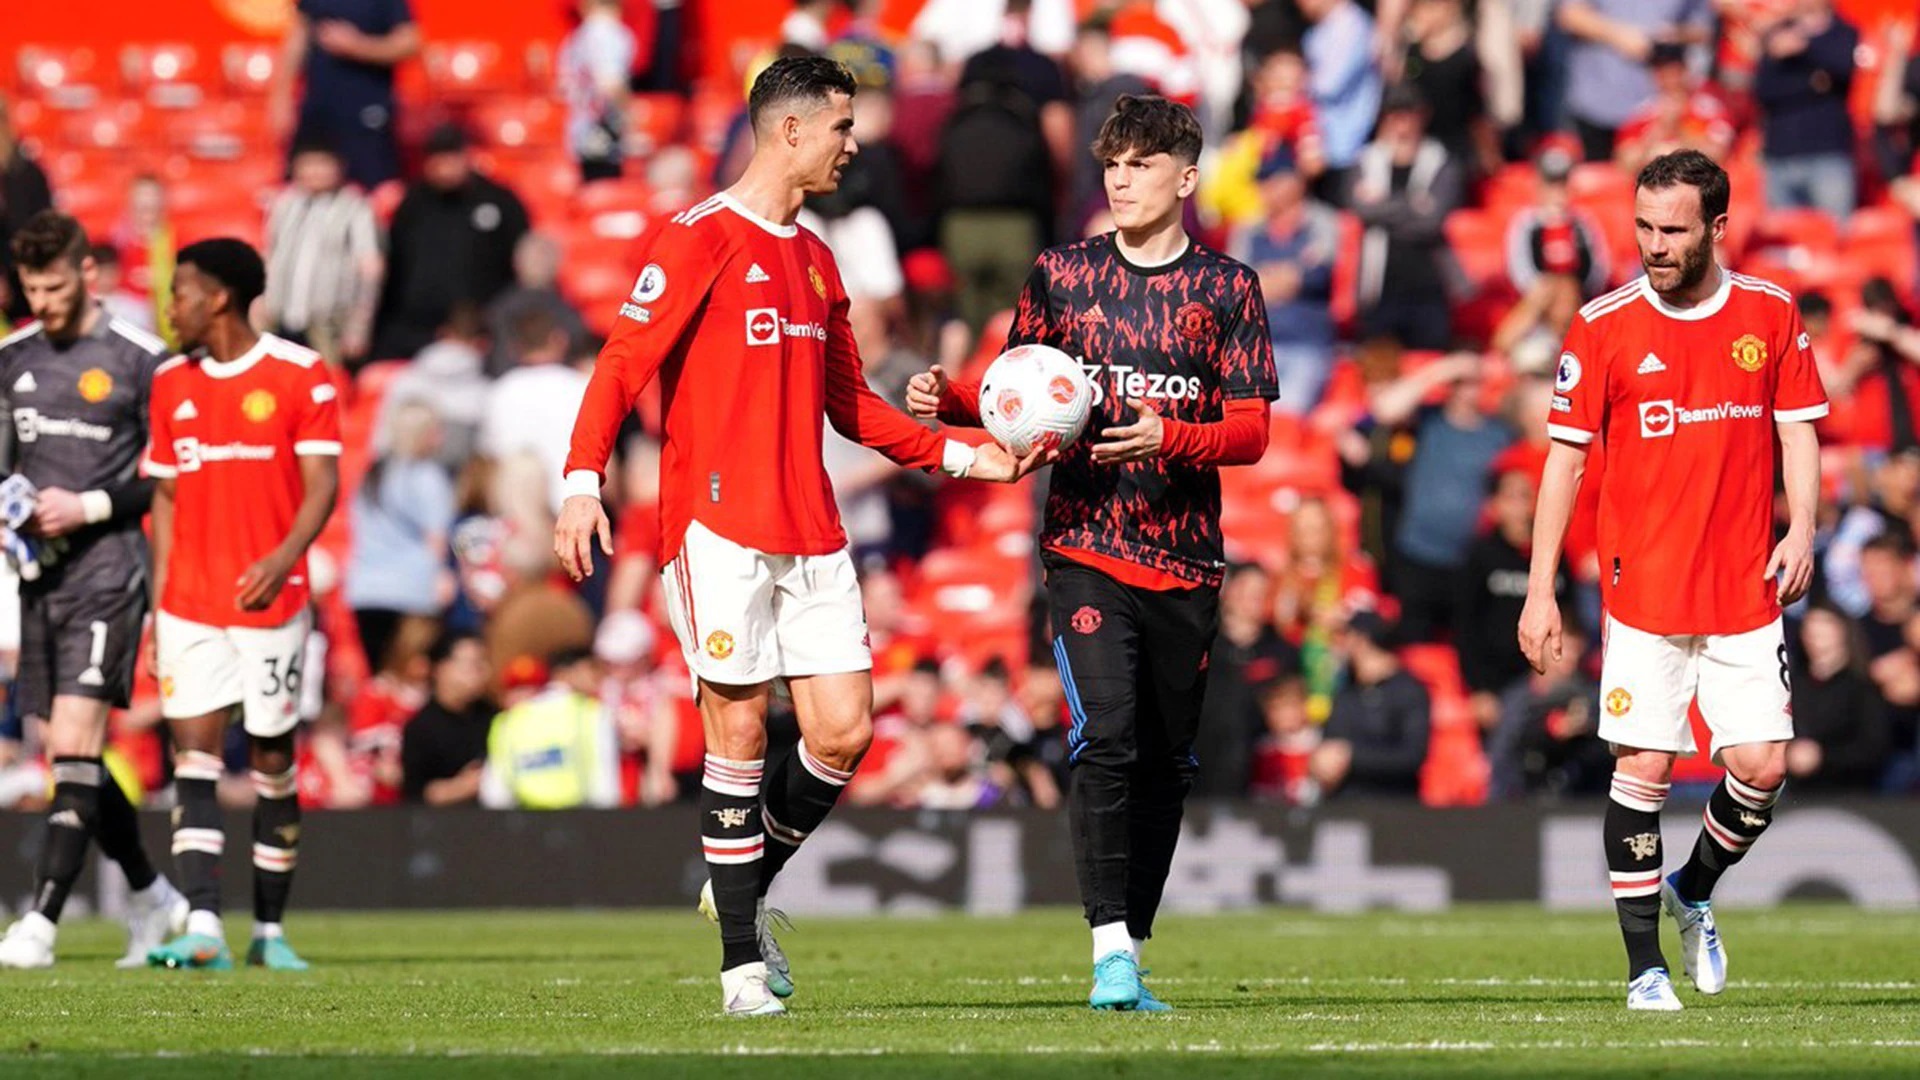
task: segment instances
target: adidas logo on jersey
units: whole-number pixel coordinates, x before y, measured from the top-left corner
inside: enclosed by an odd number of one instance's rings
[[[1108,321],[1097,302],[1094,306],[1080,315],[1078,321],[1083,324],[1104,324]]]
[[[191,400],[185,400],[175,410],[172,417],[173,421],[182,421],[194,419],[198,416],[197,408]]]
[[[745,278],[746,284],[757,284],[770,282],[771,277],[755,262],[750,267]]]
[[[26,372],[14,383],[13,390],[17,393],[27,393],[37,391],[37,384],[32,372]]]
[[[1667,371],[1666,365],[1653,353],[1649,353],[1640,363],[1636,370],[1638,375],[1647,375]]]

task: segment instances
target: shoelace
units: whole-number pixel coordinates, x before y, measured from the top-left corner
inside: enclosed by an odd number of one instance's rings
[[[765,911],[765,923],[777,928],[783,933],[794,931],[794,925],[791,920],[782,909],[767,907]]]

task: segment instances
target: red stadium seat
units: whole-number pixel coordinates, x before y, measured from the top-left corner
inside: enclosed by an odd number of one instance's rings
[[[231,237],[243,240],[257,248],[263,245],[265,224],[263,214],[257,209],[243,203],[228,207],[218,207],[192,214],[174,215],[173,227],[176,240],[182,245],[213,237]]]
[[[631,240],[643,233],[652,215],[652,194],[643,182],[627,179],[602,181],[580,185],[573,198],[575,221],[584,225],[595,235],[604,239]]]
[[[369,202],[379,223],[384,228],[390,221],[396,208],[405,196],[406,189],[403,181],[395,179],[384,182],[377,186],[368,194]]]
[[[1769,248],[1804,249],[1814,253],[1832,252],[1838,249],[1840,240],[1840,227],[1831,216],[1819,210],[1805,208],[1771,209],[1756,222],[1750,241],[1750,249],[1757,251]]]
[[[523,73],[507,49],[492,41],[430,42],[422,52],[427,83],[436,96],[469,98],[517,90],[522,87]]]
[[[1337,257],[1334,262],[1332,288],[1329,310],[1336,324],[1344,330],[1352,330],[1357,316],[1358,294],[1357,264],[1359,260],[1363,229],[1357,217],[1349,213],[1341,213],[1339,217]]]
[[[633,287],[634,275],[626,263],[625,245],[619,245],[620,250],[593,251],[574,246],[569,247],[560,282],[561,290],[580,312],[589,329],[602,336],[610,332],[620,307]]]
[[[151,104],[159,108],[188,109],[198,106],[205,96],[200,84],[213,74],[211,62],[202,63],[200,52],[193,45],[181,43],[161,43],[149,45],[128,45],[121,52],[121,78],[127,90],[142,96]]]
[[[1456,260],[1476,294],[1509,291],[1509,278],[1506,263],[1506,222],[1489,211],[1469,208],[1452,212],[1445,221],[1445,233]]]
[[[1409,672],[1421,681],[1433,694],[1455,696],[1465,694],[1465,684],[1460,671],[1457,653],[1451,646],[1437,643],[1424,643],[1406,646],[1400,650],[1400,655]]]
[[[1420,778],[1420,795],[1423,805],[1438,807],[1472,806],[1485,804],[1490,780],[1490,768],[1483,751],[1479,734],[1472,726],[1436,724],[1431,734],[1427,760],[1423,765]]]
[[[269,91],[280,61],[280,47],[276,44],[256,42],[243,42],[227,44],[221,52],[221,71],[224,82],[229,91],[248,96],[263,96]]]
[[[628,130],[639,140],[643,153],[649,153],[655,148],[680,141],[687,114],[687,104],[680,95],[671,93],[635,94],[629,101],[627,109]]]
[[[61,126],[60,133],[65,145],[76,148],[122,152],[138,148],[144,141],[142,126],[144,117],[141,106],[137,102],[119,101],[72,112]]]
[[[59,108],[82,108],[94,104],[99,98],[98,82],[102,74],[98,57],[94,49],[87,46],[59,45],[23,45],[18,48],[16,59],[20,83],[25,92]]]
[[[256,103],[223,101],[188,110],[169,110],[159,115],[160,127],[167,145],[197,158],[220,161],[239,159],[253,149],[271,144],[265,113]]]
[[[473,112],[473,126],[480,138],[495,149],[516,151],[555,148],[563,146],[566,120],[564,111],[558,104],[546,98],[500,98],[481,102]]]

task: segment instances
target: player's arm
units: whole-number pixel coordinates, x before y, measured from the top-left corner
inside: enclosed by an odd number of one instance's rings
[[[1264,298],[1251,271],[1240,284],[1242,300],[1229,325],[1218,330],[1218,347],[1213,358],[1226,400],[1221,421],[1188,422],[1160,417],[1145,401],[1131,398],[1125,403],[1136,415],[1132,424],[1104,429],[1101,435],[1108,440],[1090,448],[1096,462],[1119,463],[1158,456],[1192,466],[1219,467],[1257,463],[1267,448],[1270,431],[1268,404],[1279,396]]]
[[[1546,662],[1562,656],[1561,615],[1554,585],[1591,445],[1603,427],[1607,406],[1607,354],[1584,317],[1576,317],[1569,329],[1558,366],[1547,432],[1551,440],[1537,496],[1527,593],[1517,632],[1519,647],[1535,671],[1544,673]]]
[[[150,507],[151,529],[150,547],[152,563],[151,581],[152,587],[151,610],[159,611],[169,566],[169,557],[173,542],[175,499],[175,480],[170,476],[155,480]]]
[[[936,364],[933,368],[912,378],[908,387],[908,410],[911,415],[925,419],[936,419],[947,425],[978,428],[982,426],[979,408],[980,379],[950,379],[944,368]],[[1008,350],[1026,344],[1045,344],[1065,351],[1065,343],[1051,316],[1049,278],[1044,254],[1034,265],[1018,299],[1006,346]]]
[[[334,508],[338,490],[338,451],[332,454],[301,454],[298,459],[303,486],[303,495],[288,536],[266,556],[249,567],[237,584],[237,602],[243,611],[263,610],[272,604],[284,586],[288,575],[323,529]]]
[[[1820,451],[1813,423],[1827,415],[1829,405],[1810,346],[1810,339],[1796,310],[1788,310],[1787,342],[1774,391],[1773,414],[1781,447],[1783,482],[1789,513],[1789,530],[1771,552],[1765,577],[1777,581],[1776,600],[1789,605],[1802,597],[1811,583],[1813,568],[1812,548],[1820,486]]]

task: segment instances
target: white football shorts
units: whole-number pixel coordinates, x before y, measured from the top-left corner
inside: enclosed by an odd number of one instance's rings
[[[1616,747],[1666,751],[1689,757],[1697,752],[1689,717],[1689,704],[1696,698],[1712,736],[1711,755],[1716,764],[1724,747],[1792,739],[1793,730],[1783,624],[1778,618],[1768,625],[1746,633],[1665,636],[1642,631],[1608,616],[1604,627],[1599,736]]]
[[[215,627],[187,620],[160,611],[156,623],[156,659],[160,677],[163,717],[180,720],[210,714],[240,703],[245,730],[252,736],[271,738],[290,733],[300,720],[301,683],[305,672],[310,621],[305,611],[277,628]]]

